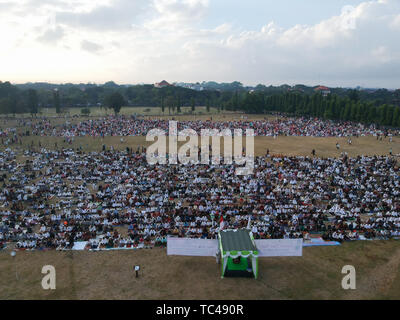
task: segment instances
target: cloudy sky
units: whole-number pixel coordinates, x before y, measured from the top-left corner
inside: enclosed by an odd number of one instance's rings
[[[103,83],[110,80],[120,83],[153,83],[161,80],[193,82],[208,80],[223,82],[239,81],[249,85],[261,83],[269,85],[302,83],[310,85],[382,87],[400,88],[400,0],[323,0],[120,0],[0,0],[0,80],[16,83],[43,81],[63,83],[70,82],[90,82]]]

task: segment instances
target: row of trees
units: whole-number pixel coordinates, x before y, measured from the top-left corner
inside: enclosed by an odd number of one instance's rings
[[[224,99],[223,95],[212,95],[206,99],[206,108],[209,113],[211,106],[220,110],[242,111],[248,113],[257,113],[280,112],[300,116],[307,116],[335,120],[350,121],[366,123],[373,123],[385,126],[400,127],[400,107],[386,104],[377,105],[373,102],[362,102],[354,92],[350,92],[349,96],[345,97],[340,97],[336,94],[325,97],[318,93],[310,95],[295,93],[290,93],[271,95],[267,95],[261,92],[254,92],[242,94],[236,92],[228,99]],[[165,110],[166,105],[169,113],[181,112],[182,101],[179,95],[176,99],[173,95],[160,98],[160,104],[163,114]],[[124,103],[124,97],[116,91],[106,100],[106,104],[116,112],[117,114]],[[191,110],[195,112],[195,101],[193,97],[191,100]]]
[[[26,113],[37,114],[40,108],[55,108],[57,113],[62,112],[64,108],[73,107],[79,107],[83,109],[94,106],[111,107],[117,114],[121,107],[119,104],[130,106],[162,107],[163,109],[167,108],[170,113],[181,112],[182,106],[190,106],[193,112],[196,105],[206,105],[209,112],[212,103],[218,100],[220,93],[217,91],[196,91],[185,88],[172,86],[159,89],[151,85],[129,86],[130,87],[120,86],[113,83],[107,83],[102,86],[91,86],[80,89],[75,85],[67,86],[53,87],[46,89],[39,85],[31,87],[19,87],[11,85],[9,82],[0,83],[0,113],[5,114],[15,114]]]
[[[185,88],[172,86],[159,89],[151,85],[125,86],[120,86],[110,82],[101,86],[87,85],[80,87],[77,85],[60,85],[59,87],[44,84],[16,86],[12,85],[8,82],[0,83],[0,113],[5,114],[31,113],[36,114],[40,108],[54,108],[59,112],[68,107],[78,107],[83,108],[97,106],[102,106],[106,107],[110,105],[109,101],[114,94],[118,93],[123,99],[124,105],[131,106],[139,106],[154,107],[163,105],[170,109],[179,110],[182,106],[203,105],[211,105],[211,100],[216,100],[219,96],[219,91],[197,91]]]
[[[46,90],[41,87],[35,89],[31,87],[25,88],[14,86],[8,82],[0,83],[0,113],[7,114],[25,113],[38,114],[40,107],[53,107],[59,114],[64,107],[79,106],[85,109],[91,106],[102,106],[112,108],[116,114],[120,112],[121,107],[125,105],[136,106],[161,107],[163,114],[167,109],[169,114],[182,112],[182,106],[188,106],[194,113],[196,105],[205,105],[208,112],[212,107],[220,111],[242,111],[250,113],[282,112],[295,115],[306,116],[337,120],[356,121],[367,123],[374,123],[386,126],[400,127],[400,121],[399,117],[400,107],[377,100],[364,100],[358,90],[347,90],[347,95],[342,96],[335,93],[324,97],[318,93],[307,94],[300,90],[271,93],[265,90],[245,91],[241,90],[231,91],[197,91],[180,87],[172,86],[159,89],[151,85],[131,86],[119,86],[112,82],[107,83],[102,86],[87,86],[82,90],[76,91],[76,85],[56,87]],[[75,105],[70,101],[80,101],[81,97],[76,100],[76,95],[83,95],[83,103]],[[394,92],[395,97],[398,92]]]
[[[1,83],[0,81],[0,112],[4,114],[18,113],[27,112],[37,113],[39,105],[36,91],[31,89],[22,91],[13,86],[9,82]]]
[[[206,90],[202,91],[197,91],[177,86],[171,86],[160,89],[156,88],[152,85],[118,85],[111,81],[102,85],[90,84],[64,84],[58,85],[46,83],[29,83],[12,86],[17,90],[24,91],[31,89],[37,90],[39,105],[43,107],[52,107],[53,103],[53,90],[59,89],[62,104],[71,107],[80,107],[93,106],[103,103],[106,97],[116,90],[125,97],[126,103],[130,106],[155,106],[159,105],[160,98],[170,96],[177,98],[179,94],[183,105],[189,105],[193,97],[199,105],[205,105],[207,99],[211,99],[216,92],[218,96],[231,96],[236,94],[243,95],[252,90],[268,95],[283,94],[289,92],[296,92],[308,95],[313,95],[315,87],[302,85],[291,86],[287,85],[273,86],[267,86],[260,84],[253,87],[245,87],[239,82],[226,83],[204,82],[200,85]],[[377,105],[386,104],[400,105],[400,90],[392,91],[385,89],[372,90],[374,89],[354,90],[343,88],[331,88],[331,92],[341,97],[345,97],[354,94],[362,101],[375,101]],[[227,98],[223,97],[222,100],[226,102]]]
[[[364,123],[374,123],[385,126],[400,127],[400,107],[386,104],[377,105],[373,101],[365,102],[361,101],[356,95],[352,94],[346,97],[340,97],[336,95],[329,95],[325,98],[320,94],[306,95],[294,93],[290,93],[268,96],[261,93],[247,93],[240,105],[242,110],[248,113],[282,112],[299,116],[308,116],[336,120],[361,122]]]

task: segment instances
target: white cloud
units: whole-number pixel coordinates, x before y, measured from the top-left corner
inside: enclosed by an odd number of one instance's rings
[[[1,54],[0,68],[6,77],[35,81],[39,74],[51,81],[95,81],[100,82],[111,79],[121,82],[154,82],[164,78],[170,81],[199,81],[203,80],[230,81],[237,80],[247,83],[293,83],[300,82],[312,84],[343,85],[400,86],[400,45],[398,41],[400,29],[400,0],[365,1],[355,8],[347,7],[330,18],[313,25],[296,25],[284,29],[272,21],[256,30],[243,30],[240,25],[233,25],[227,22],[215,26],[207,24],[207,15],[210,9],[208,0],[104,0],[95,2],[87,0],[18,0],[12,2],[0,2],[0,8],[7,8],[1,11],[0,27],[4,32]],[[19,66],[17,57],[30,52],[40,56],[40,52],[44,52],[38,63],[15,72]],[[65,59],[67,65],[72,66],[56,74],[48,61],[49,56]],[[77,72],[83,65],[87,73]]]
[[[154,0],[153,6],[162,17],[167,21],[175,22],[180,21],[188,22],[188,21],[193,19],[197,19],[203,16],[206,12],[208,5],[208,0]]]
[[[60,26],[56,26],[58,27],[47,29],[42,35],[37,38],[37,40],[44,43],[53,44],[59,42],[64,36],[64,31]]]
[[[232,26],[230,24],[226,23],[225,23],[223,24],[222,24],[214,28],[212,31],[218,34],[225,34],[230,31],[232,30]]]
[[[57,12],[56,18],[58,22],[76,28],[88,28],[94,31],[121,30],[129,30],[131,27],[138,19],[148,6],[148,1],[144,0],[116,0],[109,3],[102,4],[88,10],[82,11],[73,10]]]
[[[392,21],[390,25],[393,28],[398,30],[399,32],[400,30],[400,13],[399,15],[395,16]]]
[[[99,51],[103,49],[102,46],[98,44],[87,40],[83,40],[81,43],[81,48],[86,51],[93,53],[97,53]]]

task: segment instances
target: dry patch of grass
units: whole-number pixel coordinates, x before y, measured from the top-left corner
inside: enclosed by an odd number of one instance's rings
[[[271,258],[261,258],[259,264],[259,279],[233,278],[220,279],[220,266],[216,264],[214,258],[166,256],[166,249],[156,248],[131,251],[77,252],[58,252],[54,251],[38,252],[17,252],[16,261],[12,261],[8,250],[0,252],[0,299],[222,299],[380,299],[384,298],[400,299],[400,270],[400,241],[359,241],[345,244],[339,247],[318,247],[304,248],[303,257]],[[48,264],[54,265],[57,272],[57,289],[53,291],[46,291],[41,288],[41,267]],[[341,268],[347,264],[355,266],[357,274],[357,289],[353,291],[346,291],[341,288]],[[133,265],[141,265],[140,278],[135,278]],[[17,266],[19,281],[15,277],[15,262]]]
[[[128,116],[132,115],[155,116],[169,116],[169,112],[167,106],[165,109],[163,114],[161,107],[122,107],[118,115],[123,115]],[[57,114],[55,108],[42,108],[37,116],[38,117],[69,117],[78,115],[83,117],[81,111],[84,107],[72,107],[70,108],[64,108],[63,113]],[[202,116],[203,115],[209,115],[219,114],[217,108],[211,107],[209,113],[205,106],[196,106],[194,112],[191,111],[191,107],[181,107],[181,114],[173,113],[172,108],[171,110],[172,116],[185,116],[193,114]],[[94,107],[90,107],[90,117],[102,117],[110,115],[114,115],[113,109],[107,108]],[[18,114],[14,116],[9,114],[10,115],[0,115],[0,119],[5,118],[30,118],[31,114],[28,113],[24,114]]]
[[[303,257],[281,258],[261,258],[259,264],[259,280],[236,278],[220,279],[220,266],[216,264],[214,258],[184,257],[167,256],[165,249],[158,248],[150,250],[94,252],[65,252],[49,251],[19,252],[13,261],[8,250],[0,251],[0,299],[223,299],[400,299],[400,241],[358,241],[344,244],[339,247],[320,247],[304,248]],[[378,141],[373,137],[352,138],[354,144],[348,145],[345,138],[281,137],[255,137],[255,155],[265,155],[267,149],[273,154],[297,155],[310,156],[311,150],[315,149],[318,157],[338,157],[343,150],[353,157],[359,155],[387,155],[392,147],[394,155],[400,153],[400,139],[395,137],[392,144],[386,141]],[[77,137],[71,145],[63,142],[63,138],[53,137],[24,137],[22,146],[17,146],[22,151],[33,143],[37,150],[39,141],[43,147],[52,149],[64,147],[81,148],[86,152],[101,151],[102,145],[124,151],[128,146],[134,150],[141,146],[149,146],[144,137],[124,137],[124,143],[120,142],[120,137],[95,138],[91,137]],[[355,266],[357,273],[357,291],[346,291],[341,288],[341,268],[347,264]],[[42,275],[41,270],[44,265],[53,265],[57,271],[57,289],[46,291],[41,288]],[[212,116],[214,121],[239,120],[242,115],[221,115]],[[135,278],[133,265],[141,265],[140,278]],[[336,142],[340,142],[341,150],[336,150]],[[194,116],[180,116],[183,120]]]

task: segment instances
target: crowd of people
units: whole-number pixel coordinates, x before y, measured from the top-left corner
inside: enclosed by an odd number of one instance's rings
[[[21,134],[18,134],[17,130],[14,126],[14,128],[8,128],[4,130],[1,130],[0,128],[0,133],[1,145],[5,146],[18,145],[19,143],[19,146],[22,142]]]
[[[392,157],[378,156],[349,158],[346,154],[339,158],[324,159],[313,157],[267,155],[255,158],[254,174],[247,176],[235,176],[235,165],[148,165],[145,150],[134,152],[130,150],[118,151],[84,152],[80,149],[38,150],[29,149],[18,151],[8,148],[0,153],[0,247],[10,240],[20,249],[71,249],[77,241],[87,241],[88,249],[135,248],[164,245],[168,236],[203,238],[214,239],[221,228],[250,228],[257,239],[303,238],[312,233],[321,235],[325,240],[388,239],[400,237],[400,178],[398,165]],[[111,134],[117,127],[116,123],[101,132]],[[93,132],[80,126],[75,132]]]
[[[195,130],[199,136],[202,129],[215,129],[220,130],[229,129],[232,131],[235,129],[242,129],[244,133],[246,129],[253,129],[256,136],[302,136],[325,137],[343,137],[373,135],[377,136],[400,135],[400,130],[394,130],[380,129],[373,125],[356,124],[351,122],[339,122],[328,120],[301,118],[281,117],[274,119],[255,120],[253,121],[245,119],[228,121],[205,121],[201,120],[185,121],[178,121],[178,130],[191,129]],[[79,121],[75,124],[68,120],[61,124],[54,124],[49,118],[25,120],[20,122],[20,125],[28,128],[31,135],[38,136],[57,136],[66,137],[89,136],[97,137],[112,136],[146,136],[151,129],[161,129],[168,132],[169,126],[169,121],[164,119],[149,119],[139,118],[134,116],[130,117],[120,116],[116,117],[111,116],[103,118],[97,118]]]

